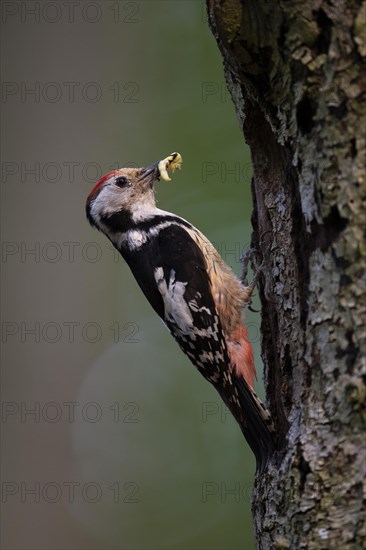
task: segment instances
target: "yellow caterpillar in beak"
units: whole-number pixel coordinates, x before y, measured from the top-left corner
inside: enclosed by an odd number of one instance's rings
[[[176,152],[174,152],[167,157],[159,162],[158,167],[161,179],[165,181],[172,181],[168,174],[168,170],[173,172],[177,169],[180,169],[182,164],[182,158],[180,154]]]

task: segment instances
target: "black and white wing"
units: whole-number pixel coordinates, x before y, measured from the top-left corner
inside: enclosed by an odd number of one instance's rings
[[[260,472],[273,448],[272,437],[264,422],[259,400],[255,396],[243,377],[239,377],[230,370],[230,360],[225,338],[217,309],[215,305],[205,259],[202,251],[183,226],[172,223],[158,231],[141,249],[130,256],[125,251],[124,256],[141,288],[149,301],[166,325],[182,350],[205,378],[213,384],[239,424],[248,442],[256,456],[258,468]]]
[[[188,356],[205,378],[212,382],[222,382],[222,377],[227,377],[229,360],[226,343],[219,317],[212,295],[212,291],[205,260],[199,247],[184,228],[172,223],[152,237],[148,243],[130,257],[124,255],[137,281],[148,300],[167,326],[181,348]]]

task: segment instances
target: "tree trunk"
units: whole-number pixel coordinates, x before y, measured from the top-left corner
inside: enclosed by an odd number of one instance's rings
[[[260,292],[262,303],[262,348],[268,404],[277,426],[278,448],[266,474],[257,479],[253,497],[253,512],[258,549],[361,549],[363,538],[362,495],[363,468],[365,463],[364,418],[365,387],[361,376],[366,374],[361,355],[365,352],[365,316],[364,289],[365,247],[363,236],[365,210],[362,205],[364,189],[366,75],[362,72],[366,54],[365,18],[366,2],[348,0],[324,1],[207,0],[210,25],[223,55],[226,78],[244,135],[251,149],[253,165],[253,244],[263,257],[264,269]]]

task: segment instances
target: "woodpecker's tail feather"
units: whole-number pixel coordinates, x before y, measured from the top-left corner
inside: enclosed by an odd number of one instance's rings
[[[261,475],[265,469],[267,464],[275,449],[274,437],[274,427],[272,419],[267,409],[253,390],[248,385],[243,376],[237,376],[233,381],[237,389],[241,408],[239,419],[237,411],[233,411],[232,405],[225,399],[225,395],[219,390],[221,396],[228,407],[233,413],[240,426],[244,436],[256,457],[256,469],[258,474]]]
[[[275,449],[274,438],[274,427],[272,419],[266,407],[242,377],[236,377],[235,383],[238,390],[243,416],[244,417],[240,427],[247,441],[256,457],[258,475],[262,474],[269,460]]]

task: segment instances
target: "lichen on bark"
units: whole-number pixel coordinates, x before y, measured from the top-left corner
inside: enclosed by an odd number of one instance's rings
[[[266,475],[256,481],[253,499],[254,521],[258,548],[361,549],[365,535],[362,511],[363,470],[365,461],[365,363],[365,264],[366,248],[364,239],[365,219],[365,110],[366,2],[347,0],[332,3],[324,1],[207,0],[209,22],[223,56],[226,79],[244,136],[251,149],[253,165],[253,243],[263,257],[265,268],[260,290],[262,305],[262,347],[268,402],[277,426],[279,450],[273,458]]]

